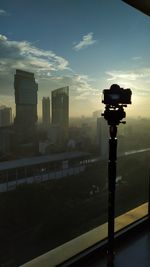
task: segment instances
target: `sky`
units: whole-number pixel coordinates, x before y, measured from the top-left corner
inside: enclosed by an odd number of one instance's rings
[[[150,18],[139,11],[129,6],[120,0],[12,0],[0,0],[0,105],[12,106],[15,111],[14,86],[14,74],[16,69],[20,69],[28,71],[34,72],[38,85],[38,111],[40,117],[41,111],[41,100],[43,96],[51,96],[51,91],[62,86],[69,86],[70,90],[70,116],[90,116],[94,110],[105,109],[101,103],[101,98],[102,90],[110,87],[111,84],[117,83],[124,88],[131,88],[133,94],[132,99],[133,104],[128,109],[127,113],[131,116],[135,116],[150,117],[149,107],[150,93]]]

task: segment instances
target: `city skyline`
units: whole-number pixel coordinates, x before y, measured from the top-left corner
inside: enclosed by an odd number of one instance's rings
[[[50,98],[48,97],[43,97],[42,100],[42,123],[45,129],[49,128],[50,126]]]
[[[0,78],[1,82],[0,91],[0,104],[10,106],[14,109],[15,105],[14,96],[13,80],[15,72],[17,68],[34,73],[39,86],[38,97],[38,114],[41,118],[42,104],[42,100],[43,96],[47,97],[51,95],[51,91],[60,87],[69,86],[70,90],[70,116],[79,116],[83,115],[88,116],[95,110],[104,108],[101,103],[101,93],[104,88],[109,88],[112,83],[117,83],[126,88],[130,87],[133,92],[133,105],[128,108],[127,115],[149,117],[149,86],[150,70],[149,61],[150,57],[149,52],[150,31],[149,26],[149,18],[133,8],[130,7],[120,0],[106,1],[89,0],[85,3],[81,1],[52,1],[20,1],[14,0],[12,4],[9,0],[0,0],[0,21],[1,25],[0,36],[0,57],[1,61],[0,70]]]

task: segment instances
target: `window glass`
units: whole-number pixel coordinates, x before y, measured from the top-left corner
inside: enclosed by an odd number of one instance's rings
[[[150,56],[149,50],[150,38],[149,17],[119,0],[54,0],[12,0],[0,0],[0,155],[0,212],[1,216],[0,225],[0,266],[18,266],[107,222],[108,178],[108,154],[109,126],[102,115],[105,106],[102,102],[102,95],[103,89],[109,89],[112,84],[118,84],[122,88],[132,90],[132,104],[125,108],[127,125],[122,124],[118,125],[118,159],[116,183],[116,217],[148,201],[149,158],[150,144],[149,138],[150,126],[149,114]]]

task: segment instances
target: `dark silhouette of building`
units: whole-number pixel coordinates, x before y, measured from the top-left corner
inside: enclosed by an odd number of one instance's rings
[[[150,16],[150,2],[147,0],[141,0],[143,1],[139,0],[122,0],[125,2],[137,9],[138,9],[147,15]]]
[[[63,87],[52,91],[52,124],[57,125],[60,127],[61,135],[61,143],[63,143],[67,141],[68,140],[69,122],[69,87],[67,86],[68,87]]]
[[[14,149],[14,133],[13,126],[7,126],[3,127],[0,127],[0,159],[3,160],[10,160],[12,157],[12,153]]]
[[[35,144],[36,137],[37,111],[37,95],[38,85],[35,80],[34,73],[32,73],[20,70],[16,70],[15,78],[14,82],[15,94],[16,112],[16,116],[14,122],[14,126],[16,134],[17,144],[17,145],[22,144],[31,144],[31,150],[35,150],[33,148],[33,143]]]
[[[47,129],[50,127],[50,98],[48,97],[43,97],[42,102],[42,118],[43,126],[46,130]]]
[[[12,124],[12,109],[10,107],[2,106],[0,108],[0,127],[4,127],[9,126]]]

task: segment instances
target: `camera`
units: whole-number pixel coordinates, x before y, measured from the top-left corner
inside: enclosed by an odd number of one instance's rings
[[[111,85],[110,89],[104,89],[103,92],[103,98],[102,103],[106,104],[107,105],[118,106],[120,104],[124,105],[131,104],[131,97],[132,93],[131,89],[124,89],[119,86],[120,85],[114,84],[112,85]]]

